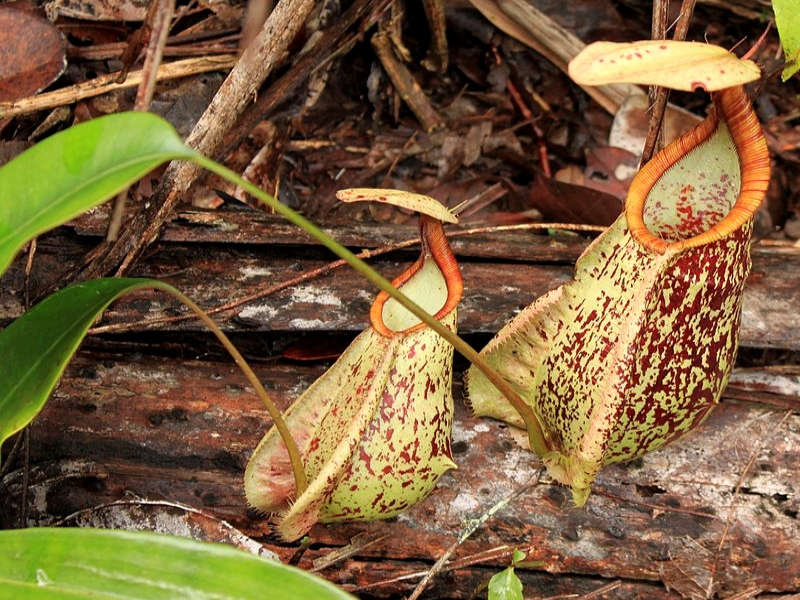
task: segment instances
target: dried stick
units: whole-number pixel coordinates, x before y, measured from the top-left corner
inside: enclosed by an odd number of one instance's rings
[[[644,165],[658,151],[663,148],[664,142],[663,122],[668,96],[668,90],[661,86],[650,86],[648,90],[648,99],[650,106],[648,133],[646,139],[640,164]],[[666,40],[669,0],[654,0],[653,7],[651,30],[651,38],[655,40]]]
[[[649,94],[651,102],[651,108],[648,134],[646,139],[641,161],[642,166],[648,162],[653,155],[663,144],[663,121],[668,99],[668,91],[661,87],[655,87],[650,90]],[[678,41],[684,41],[687,35],[696,0],[683,0],[679,16],[676,25],[673,40]],[[655,0],[654,4],[653,25],[653,39],[666,39],[666,31],[656,36],[657,25],[656,27],[657,14],[656,5],[663,3],[663,10],[666,11],[668,7],[668,0]],[[666,22],[666,12],[664,12],[662,21]]]
[[[397,58],[392,47],[390,36],[383,31],[379,31],[372,37],[372,45],[380,61],[401,97],[415,115],[426,132],[430,133],[443,125],[443,121],[432,105],[411,73]]]
[[[530,479],[511,494],[502,499],[491,507],[482,515],[475,519],[471,519],[456,541],[449,547],[444,552],[419,583],[407,600],[417,600],[433,577],[442,571],[451,556],[470,536],[496,513],[533,486],[537,485],[542,472],[541,467],[534,472]]]
[[[214,155],[222,141],[224,135],[256,95],[258,89],[277,64],[282,61],[290,43],[302,27],[315,4],[314,0],[284,0],[279,2],[255,40],[245,51],[198,122],[186,141],[188,145],[206,156]],[[192,163],[171,163],[149,205],[121,235],[117,242],[109,248],[99,248],[91,262],[78,276],[82,279],[102,276],[119,264],[118,275],[127,273],[149,244],[156,239],[161,228],[182,196],[199,175],[202,169]]]
[[[501,561],[512,556],[515,549],[506,545],[502,545],[491,549],[450,561],[442,568],[441,573],[445,573],[464,568],[476,565],[480,565],[490,561]],[[346,588],[348,592],[360,592],[396,583],[420,578],[425,576],[428,571],[417,571],[396,576],[383,580],[356,587],[352,589]],[[533,549],[533,546],[516,547],[527,554]]]
[[[157,81],[157,73],[162,61],[163,53],[167,41],[176,0],[158,0],[150,5],[147,16],[147,22],[142,26],[150,28],[142,73],[142,79],[138,88],[134,106],[134,111],[148,111],[153,98]],[[117,240],[124,213],[129,187],[119,193],[114,201],[107,231],[106,239],[109,243]]]
[[[422,62],[423,66],[430,71],[438,73],[444,73],[447,69],[449,57],[448,44],[446,34],[446,30],[445,9],[443,0],[423,0],[423,3],[431,34],[431,46],[426,57]]]
[[[575,600],[588,600],[605,596],[607,594],[619,588],[622,584],[622,580],[617,580],[605,585],[604,585],[589,593],[578,596]]]
[[[93,97],[114,91],[139,86],[143,77],[143,70],[130,72],[124,83],[115,83],[121,72],[107,74],[88,81],[51,92],[44,93],[10,102],[0,102],[0,119],[10,118],[74,103],[83,99]],[[235,63],[235,57],[231,54],[187,59],[164,64],[159,68],[157,78],[161,81],[180,78],[195,74],[230,69]]]

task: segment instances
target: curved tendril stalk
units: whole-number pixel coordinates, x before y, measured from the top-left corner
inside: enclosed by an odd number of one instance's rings
[[[166,292],[174,296],[193,311],[196,315],[211,331],[229,353],[253,387],[265,406],[274,424],[286,446],[298,494],[307,489],[308,483],[299,450],[289,431],[281,414],[255,373],[235,346],[211,317],[207,315],[203,309],[187,296],[169,284],[154,282],[152,287]]]

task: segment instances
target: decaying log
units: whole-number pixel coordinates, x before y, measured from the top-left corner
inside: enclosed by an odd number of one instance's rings
[[[454,569],[435,579],[425,597],[467,597],[472,589],[508,563],[511,550],[521,548],[539,567],[520,570],[529,597],[592,592],[617,579],[622,583],[605,597],[674,598],[665,588],[713,589],[723,595],[750,590],[785,592],[800,590],[797,477],[800,468],[800,416],[734,400],[723,402],[704,425],[684,439],[632,463],[612,467],[601,472],[585,509],[573,508],[567,491],[542,476],[538,484],[530,483],[540,463],[517,444],[512,430],[493,421],[470,418],[461,401],[461,385],[456,383],[457,411],[453,449],[458,468],[445,476],[432,496],[401,517],[385,522],[316,526],[311,533],[313,544],[299,562],[304,568],[353,542],[361,550],[320,572],[356,593],[385,597],[409,592],[424,571],[456,539],[466,523],[524,486],[530,486],[520,497],[501,510],[460,547],[454,557]],[[297,545],[284,545],[271,534],[267,519],[248,511],[241,486],[245,461],[269,425],[267,414],[232,364],[124,355],[107,356],[81,355],[70,365],[67,376],[32,427],[32,523],[41,525],[105,502],[142,499],[182,503],[229,522],[288,560]],[[285,406],[325,368],[277,363],[257,369],[281,406]],[[19,501],[7,479],[2,515],[14,515]],[[72,465],[59,473],[58,464]]]
[[[208,309],[324,266],[336,258],[326,251],[309,252],[306,236],[274,218],[221,214],[197,219],[198,212],[178,216],[165,233],[165,240],[188,240],[192,235],[195,243],[171,244],[141,264],[133,275],[165,279]],[[459,313],[459,330],[464,333],[495,332],[513,315],[540,295],[572,279],[574,261],[589,241],[585,237],[536,235],[528,231],[509,231],[454,238],[453,245],[464,273],[465,293]],[[218,319],[227,331],[242,332],[278,331],[361,331],[376,291],[351,269],[340,269],[333,274],[314,279],[238,307]],[[753,268],[745,293],[742,333],[742,346],[800,350],[800,295],[800,253],[795,249],[754,245]],[[184,309],[161,294],[145,294],[124,299],[109,310],[104,323],[140,324],[146,320],[179,314]],[[329,234],[358,250],[416,238],[416,227],[360,225],[327,228]],[[57,236],[39,242],[39,290],[58,280],[70,259],[69,243]],[[12,319],[22,313],[20,264],[7,276],[0,300],[0,319]],[[398,275],[417,250],[413,249],[399,263],[396,256],[372,261],[378,270],[391,277]],[[202,325],[193,319],[169,327],[185,331],[202,330]],[[84,234],[99,223],[93,221],[78,228]],[[73,247],[73,260],[79,260],[82,250]]]
[[[750,591],[797,592],[800,588],[797,474],[800,470],[800,423],[796,394],[766,387],[748,388],[742,377],[705,424],[686,438],[630,464],[603,470],[584,509],[573,508],[568,492],[543,476],[537,484],[530,483],[540,463],[514,440],[520,436],[496,421],[471,419],[463,405],[461,382],[456,376],[457,416],[452,449],[459,468],[445,476],[432,496],[410,512],[389,522],[318,526],[311,531],[313,543],[299,561],[307,569],[354,545],[342,560],[321,568],[321,574],[362,596],[391,597],[408,593],[433,562],[456,540],[464,525],[527,484],[531,488],[494,516],[456,551],[450,568],[434,579],[425,596],[462,598],[508,563],[513,548],[521,548],[538,566],[519,570],[529,598],[589,593],[607,589],[606,598],[671,598],[677,590],[699,597],[709,589],[722,596]],[[79,355],[32,429],[31,524],[49,524],[80,510],[80,522],[126,524],[131,514],[119,505],[93,510],[100,504],[162,500],[199,509],[210,519],[223,519],[264,545],[242,543],[238,533],[220,525],[218,539],[290,559],[297,549],[276,539],[266,518],[247,509],[241,480],[248,457],[271,423],[252,391],[232,363],[199,360],[209,348],[203,347],[182,347],[182,359],[123,353]],[[188,212],[178,216],[163,234],[170,242],[142,263],[140,273],[170,281],[209,307],[328,263],[328,254],[282,223],[262,215]],[[589,240],[579,236],[545,236],[526,231],[506,231],[454,239],[468,289],[460,312],[462,333],[492,332],[527,302],[571,278],[574,261]],[[374,292],[350,269],[340,269],[219,315],[226,329],[251,338],[301,330],[353,332],[363,327]],[[793,250],[757,245],[745,303],[743,342],[755,348],[798,349],[800,256]],[[33,286],[43,289],[81,256],[101,228],[84,218],[72,231],[63,230],[40,239]],[[270,357],[256,369],[283,408],[325,370],[325,365],[294,364]],[[414,225],[330,227],[329,232],[357,250],[415,238]],[[164,295],[138,294],[115,305],[102,323],[133,322],[182,311]],[[20,313],[21,272],[16,265],[0,285],[0,318],[11,319]],[[3,482],[0,516],[8,526],[19,512],[19,474],[11,473]],[[376,258],[373,262],[390,277],[403,269],[418,251],[413,249]],[[201,331],[195,321],[185,321],[148,334],[167,343],[178,332]],[[204,528],[194,523],[181,528],[192,535]],[[173,513],[152,520],[175,525]]]

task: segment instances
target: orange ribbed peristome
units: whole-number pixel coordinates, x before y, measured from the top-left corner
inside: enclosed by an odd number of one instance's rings
[[[461,299],[463,292],[463,281],[461,273],[444,231],[442,222],[432,217],[420,214],[420,237],[422,241],[422,252],[418,260],[404,272],[392,281],[392,285],[399,288],[415,274],[419,271],[425,261],[431,258],[435,261],[445,279],[448,294],[445,304],[432,316],[438,320],[456,308]],[[393,331],[385,325],[382,315],[384,306],[390,297],[386,292],[381,291],[373,302],[370,311],[370,321],[373,328],[380,334],[388,337],[401,333],[410,333],[427,327],[426,323],[420,323],[401,331]]]
[[[713,93],[714,108],[704,121],[669,145],[644,166],[631,183],[626,200],[625,214],[630,233],[641,245],[658,254],[663,254],[669,251],[677,252],[690,248],[701,246],[725,237],[740,228],[751,219],[766,194],[770,177],[770,160],[767,145],[751,103],[743,87],[736,86]],[[738,155],[741,171],[741,187],[735,204],[722,220],[701,234],[674,242],[667,242],[650,231],[644,221],[645,202],[652,188],[663,174],[692,150],[707,140],[716,131],[720,118],[724,121],[729,130]]]

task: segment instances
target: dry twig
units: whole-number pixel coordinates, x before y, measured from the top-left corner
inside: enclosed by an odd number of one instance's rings
[[[500,510],[533,486],[537,485],[542,472],[542,468],[538,468],[528,481],[517,489],[511,494],[497,502],[478,518],[470,520],[458,538],[440,557],[419,583],[407,600],[417,600],[431,580],[442,571],[445,565],[455,551],[476,531]]]
[[[124,83],[117,83],[120,72],[111,73],[75,85],[11,102],[0,102],[0,119],[10,118],[74,103],[80,100],[119,90],[139,86],[144,76],[142,69],[130,73]],[[187,59],[161,65],[158,70],[157,79],[162,81],[180,78],[195,74],[230,69],[235,63],[235,57],[231,54]]]
[[[641,164],[645,164],[663,144],[663,122],[668,100],[668,90],[662,87],[653,87],[649,92],[651,104],[649,128],[642,155]],[[695,0],[683,0],[673,39],[678,42],[686,39],[695,4]],[[653,39],[666,39],[666,34],[666,17],[669,1],[665,0],[656,0],[653,15]],[[655,7],[661,5],[660,10]]]
[[[434,108],[409,70],[397,58],[394,52],[390,35],[384,31],[380,31],[372,37],[372,45],[380,61],[400,96],[413,112],[426,132],[430,133],[442,127],[444,123],[442,118]]]
[[[150,107],[155,90],[158,73],[167,41],[176,0],[159,0],[150,4],[147,15],[147,24],[142,27],[150,26],[141,80],[134,105],[134,111],[148,111]],[[107,241],[112,242],[117,239],[124,214],[129,187],[117,194],[113,205],[106,237]]]
[[[221,145],[223,137],[254,97],[258,89],[277,64],[283,60],[289,44],[300,30],[315,4],[312,0],[285,0],[277,5],[254,42],[246,50],[223,84],[187,139],[187,145],[208,156],[213,156]],[[193,163],[171,163],[149,205],[121,235],[115,244],[109,248],[101,246],[93,255],[91,263],[78,275],[81,279],[101,276],[120,264],[117,274],[127,273],[147,246],[157,237],[161,228],[185,192],[200,174],[201,169]]]

